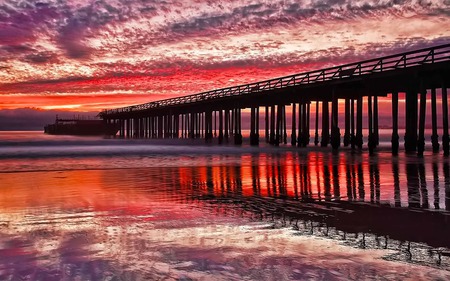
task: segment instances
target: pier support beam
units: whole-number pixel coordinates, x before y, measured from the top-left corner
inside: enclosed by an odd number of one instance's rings
[[[224,124],[223,115],[223,110],[219,110],[219,125],[218,142],[219,144],[223,144],[224,137],[223,128]]]
[[[283,143],[286,144],[287,144],[287,130],[286,113],[286,106],[284,105],[281,106],[282,114],[282,134],[281,134],[283,139]]]
[[[392,95],[392,126],[393,128],[391,140],[391,150],[393,155],[397,155],[398,153],[399,145],[398,124],[398,92],[393,92]]]
[[[406,118],[405,131],[405,152],[415,152],[417,148],[417,113],[418,109],[417,98],[417,92],[414,90],[410,90],[406,92],[406,110],[405,114]]]
[[[240,108],[236,108],[234,111],[235,115],[234,120],[235,124],[234,135],[234,141],[235,145],[241,145],[242,143],[241,124],[241,110]]]
[[[304,103],[302,102],[299,103],[298,116],[298,138],[297,145],[298,147],[302,147],[303,145],[303,124],[304,124],[303,120],[304,116],[303,117]]]
[[[358,97],[357,100],[357,113],[356,132],[356,137],[355,135],[356,141],[355,139],[356,146],[360,149],[362,149],[363,143],[362,123],[363,109],[363,99],[362,97]]]
[[[189,132],[189,137],[193,139],[195,138],[195,133],[196,133],[195,129],[196,125],[196,114],[194,113],[190,113],[190,124],[189,128],[190,134]]]
[[[332,100],[332,117],[331,138],[331,144],[333,149],[336,150],[340,147],[340,129],[338,125],[338,98],[336,94],[335,94],[333,89]]]
[[[369,154],[373,154],[376,144],[373,129],[374,118],[373,113],[373,109],[372,98],[373,98],[370,94],[368,97],[368,142]]]
[[[275,144],[275,105],[272,105],[270,111],[270,132],[269,143],[271,144]]]
[[[425,126],[426,106],[426,95],[427,93],[425,89],[422,89],[420,95],[420,109],[419,116],[420,114],[419,123],[419,132],[417,148],[417,152],[418,156],[423,156],[424,151],[425,147],[425,135],[424,137],[425,131]]]
[[[259,126],[258,127],[259,120],[258,116],[259,114],[258,110],[259,111],[257,107],[253,107],[251,108],[250,129],[250,144],[253,146],[255,146],[259,145],[259,134],[258,132]]]
[[[297,142],[296,131],[296,118],[297,120],[296,112],[296,104],[295,101],[292,105],[292,118],[291,135],[291,145],[294,146],[295,146]]]
[[[378,97],[379,96],[375,95],[373,101],[373,129],[374,141],[375,147],[379,145],[379,128],[378,103]]]
[[[124,121],[125,120],[121,119],[119,121],[120,126],[119,135],[120,138],[124,138],[125,134],[125,130],[124,125],[125,127]]]
[[[350,140],[351,148],[354,149],[356,145],[355,130],[355,123],[354,104],[354,99],[352,98],[350,102]]]
[[[345,129],[343,143],[345,147],[349,146],[351,140],[350,133],[350,99],[346,98],[345,101]]]
[[[280,105],[277,105],[277,113],[276,120],[275,137],[274,143],[277,147],[279,145],[282,140],[282,105],[278,104]]]
[[[316,147],[319,143],[319,135],[318,131],[319,123],[319,101],[316,101],[316,105],[315,120],[315,135],[314,144]]]
[[[230,111],[227,109],[225,109],[224,116],[225,120],[224,121],[224,137],[226,141],[227,143],[229,139],[229,129]]]
[[[443,125],[443,129],[442,144],[444,156],[449,156],[449,137],[448,116],[448,109],[447,90],[446,86],[445,84],[442,88],[442,107]]]
[[[328,101],[323,101],[322,104],[322,134],[321,145],[322,147],[326,147],[329,143],[330,139],[329,126],[329,110]]]
[[[212,111],[208,111],[206,112],[205,113],[205,131],[204,135],[205,139],[205,142],[209,143],[212,142],[213,134],[213,115]]]
[[[310,103],[312,102],[308,101],[306,104],[306,120],[305,137],[305,146],[307,146],[309,144],[310,140]]]
[[[270,139],[269,126],[269,107],[267,106],[265,106],[265,139],[266,143],[270,143]]]
[[[439,152],[439,137],[437,131],[437,115],[436,96],[436,89],[432,87],[431,92],[431,99],[432,127],[432,134],[431,138],[432,144],[432,149],[433,153],[435,153]]]

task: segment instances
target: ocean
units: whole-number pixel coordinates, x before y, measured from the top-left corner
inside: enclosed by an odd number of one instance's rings
[[[450,280],[450,161],[441,154],[432,154],[428,146],[423,158],[401,152],[398,156],[392,156],[389,150],[390,133],[386,130],[382,132],[380,149],[371,157],[365,149],[361,152],[343,148],[336,152],[320,147],[297,148],[286,145],[274,147],[261,143],[260,147],[206,144],[201,140],[157,140],[45,135],[41,132],[0,132],[0,280]]]

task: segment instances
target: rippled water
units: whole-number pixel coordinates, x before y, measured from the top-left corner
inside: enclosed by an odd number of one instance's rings
[[[450,232],[450,184],[449,161],[440,155],[427,154],[424,160],[403,154],[394,158],[384,150],[373,157],[344,150],[333,155],[328,149],[300,149],[264,147],[205,146],[201,142],[179,141],[168,144],[162,141],[130,140],[49,136],[36,132],[1,132],[0,137],[0,280],[304,280],[359,280],[368,279],[407,280],[450,280],[449,236]]]

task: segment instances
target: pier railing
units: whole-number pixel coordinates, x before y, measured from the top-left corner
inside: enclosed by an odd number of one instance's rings
[[[184,104],[188,104],[210,100],[236,96],[246,95],[284,88],[306,85],[328,81],[368,75],[379,72],[385,72],[418,66],[425,64],[432,64],[450,60],[450,44],[447,44],[438,46],[377,58],[323,69],[266,80],[247,84],[217,89],[191,95],[155,101],[143,104],[101,111],[100,115],[104,115],[138,111],[165,107]]]

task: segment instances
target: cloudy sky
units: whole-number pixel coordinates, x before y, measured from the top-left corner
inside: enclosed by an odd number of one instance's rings
[[[26,108],[50,110],[97,111],[103,109],[147,102],[158,99],[191,94],[206,90],[290,74],[428,46],[450,42],[450,0],[334,0],[330,1],[296,0],[239,0],[235,1],[187,0],[44,0],[38,1],[0,0],[0,110]]]

